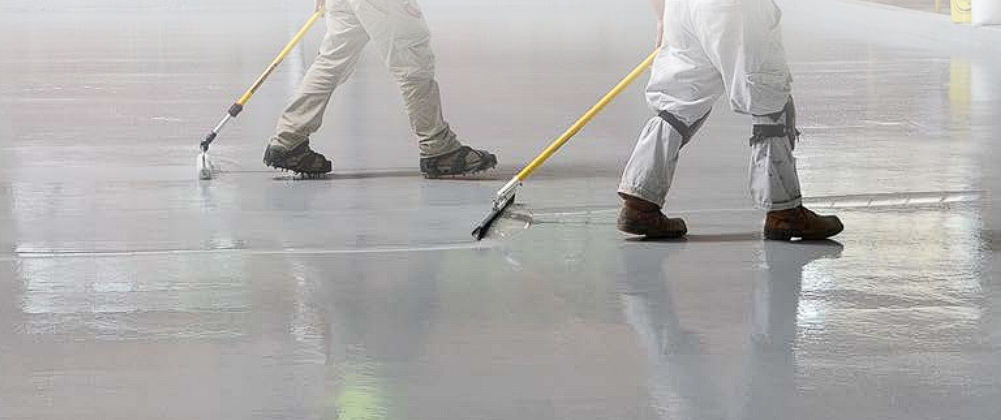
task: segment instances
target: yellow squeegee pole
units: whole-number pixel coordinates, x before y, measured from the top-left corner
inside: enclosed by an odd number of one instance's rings
[[[306,35],[319,19],[323,17],[325,10],[322,8],[317,10],[295,36],[285,47],[275,59],[272,63],[257,80],[252,87],[247,90],[244,94],[236,103],[242,106],[245,105],[268,78],[279,66],[297,45]]]
[[[602,99],[594,106],[560,137],[554,142],[541,154],[520,172],[516,177],[518,181],[524,181],[530,176],[565,144],[578,133],[606,107],[620,94],[625,90],[650,67],[651,67],[659,51],[655,51],[629,74]]]

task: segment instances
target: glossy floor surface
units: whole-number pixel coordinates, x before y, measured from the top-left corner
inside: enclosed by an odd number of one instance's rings
[[[780,244],[760,240],[762,213],[750,209],[746,189],[748,118],[730,114],[721,102],[705,131],[686,149],[667,210],[687,218],[692,234],[686,242],[627,241],[614,230],[617,178],[648,112],[635,85],[524,186],[516,207],[487,241],[474,243],[468,233],[489,208],[494,191],[650,51],[654,28],[646,2],[425,0],[448,117],[467,142],[499,152],[501,169],[477,178],[429,182],[417,174],[417,155],[395,88],[372,51],[332,104],[325,128],[312,142],[336,162],[336,176],[308,182],[266,170],[259,162],[265,140],[317,44],[318,32],[284,66],[212,149],[222,172],[211,183],[195,181],[196,143],[303,20],[311,3],[251,1],[41,1],[0,3],[0,419],[758,419],[1001,419],[1001,208],[997,199],[1001,93],[1001,30],[953,26],[946,16],[858,3],[823,0],[781,0],[804,140],[797,149],[804,189],[816,210],[841,214],[848,229],[834,242]]]

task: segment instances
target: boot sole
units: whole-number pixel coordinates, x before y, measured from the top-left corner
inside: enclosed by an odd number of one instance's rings
[[[790,241],[795,238],[812,241],[815,240],[822,240],[830,238],[839,234],[843,231],[843,226],[842,228],[829,232],[818,232],[806,233],[783,230],[766,230],[763,232],[765,239],[769,240],[784,241]]]
[[[461,173],[449,174],[441,173],[443,174],[433,174],[425,172],[422,172],[422,176],[426,179],[443,179],[460,177],[464,177],[477,174],[488,171],[495,168],[497,165],[496,159],[487,165],[483,165],[471,171]]]
[[[295,175],[301,177],[308,179],[318,179],[323,178],[330,174],[332,170],[324,172],[309,172],[299,171],[292,169],[284,167],[279,166],[271,163],[265,162],[265,165],[270,168],[284,172],[290,172]]]
[[[270,145],[265,151],[262,162],[268,167],[285,172],[291,172],[299,177],[307,179],[313,179],[322,178],[333,171],[333,165],[324,157],[320,155],[328,164],[329,169],[321,171],[317,170],[305,171],[281,165],[279,162],[291,151],[283,153],[274,151]],[[308,141],[306,145],[308,150]]]
[[[687,229],[683,231],[678,231],[658,233],[650,233],[648,229],[638,227],[633,225],[623,224],[618,224],[617,229],[621,232],[630,235],[639,236],[648,239],[679,239],[687,235]]]

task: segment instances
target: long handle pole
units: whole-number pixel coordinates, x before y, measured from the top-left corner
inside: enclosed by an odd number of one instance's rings
[[[227,113],[217,125],[205,138],[200,145],[203,152],[208,150],[208,148],[228,122],[239,115],[243,110],[246,104],[308,33],[312,28],[324,15],[326,9],[320,8],[310,18],[287,45],[283,48],[279,54],[253,84],[230,108]]]
[[[631,72],[603,98],[586,113],[569,129],[546,149],[498,192],[498,199],[505,199],[518,185],[529,177],[564,145],[577,134],[619,95],[625,90],[652,65],[659,51],[654,52]]]
[[[302,40],[315,24],[318,20],[322,18],[325,10],[321,8],[313,14],[307,22],[294,37],[285,47],[270,65],[236,103],[241,105],[245,105],[270,76]]]

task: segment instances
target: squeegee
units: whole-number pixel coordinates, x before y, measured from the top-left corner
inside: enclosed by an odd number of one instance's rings
[[[493,224],[514,201],[517,189],[540,167],[564,145],[577,134],[589,123],[620,94],[625,90],[652,65],[659,51],[655,51],[645,60],[631,72],[602,99],[588,111],[572,126],[562,135],[552,143],[537,157],[498,191],[491,210],[487,216],[475,229],[472,234],[476,240],[482,240],[488,233],[490,228]]]

